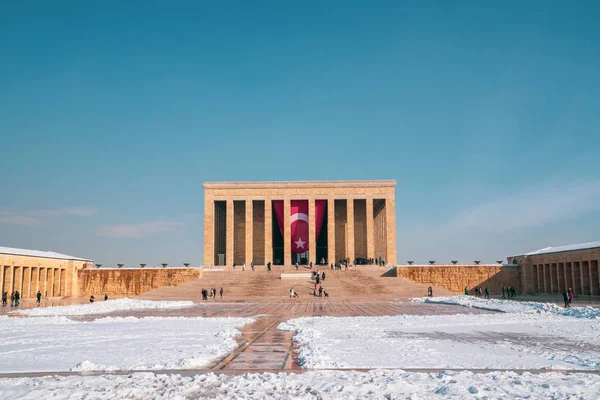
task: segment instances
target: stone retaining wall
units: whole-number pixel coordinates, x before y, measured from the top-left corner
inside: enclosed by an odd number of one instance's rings
[[[80,297],[85,297],[93,295],[97,297],[106,294],[111,298],[133,296],[158,288],[168,286],[176,286],[186,282],[200,278],[204,270],[195,268],[148,268],[146,269],[83,269],[78,271],[79,293]]]
[[[519,267],[511,266],[489,265],[463,265],[459,266],[449,265],[437,265],[433,266],[396,266],[396,276],[420,283],[441,287],[458,292],[462,292],[466,286],[470,291],[476,287],[480,287],[483,290],[486,286],[491,293],[500,293],[503,286],[507,286],[516,287],[518,294],[521,290],[520,277],[520,271]]]

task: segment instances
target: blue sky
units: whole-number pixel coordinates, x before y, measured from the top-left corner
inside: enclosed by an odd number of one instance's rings
[[[397,179],[398,261],[498,260],[508,255],[550,246],[600,239],[600,26],[600,6],[593,1],[413,2],[388,1],[274,2],[132,1],[58,2],[10,2],[0,5],[0,167],[2,182],[0,198],[0,245],[58,251],[111,264],[202,263],[203,181]]]

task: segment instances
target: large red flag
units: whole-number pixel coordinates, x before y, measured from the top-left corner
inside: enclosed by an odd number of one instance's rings
[[[326,200],[315,200],[315,216],[309,219],[308,210],[308,200],[291,200],[290,205],[290,220],[291,248],[293,253],[303,253],[309,249],[309,220],[314,221],[316,230],[316,240],[318,240],[323,221],[326,204]],[[273,201],[273,206],[282,236],[284,235],[284,231],[283,227],[284,221],[284,209],[282,200]]]

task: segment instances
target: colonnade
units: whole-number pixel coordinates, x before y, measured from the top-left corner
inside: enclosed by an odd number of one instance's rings
[[[577,260],[577,261],[546,263],[533,263],[525,268],[524,272],[527,277],[528,287],[525,289],[530,293],[560,294],[566,289],[572,288],[575,295],[600,295],[600,278],[599,260]]]
[[[237,247],[243,247],[243,260],[247,265],[256,260],[256,247],[260,245],[261,260],[273,262],[273,201],[283,200],[283,265],[289,265],[293,263],[291,255],[290,209],[292,200],[308,200],[309,232],[308,240],[309,248],[309,262],[317,264],[317,236],[315,218],[315,200],[327,200],[327,262],[335,262],[342,256],[352,261],[357,257],[371,258],[375,259],[379,257],[388,262],[396,263],[395,200],[393,195],[380,198],[373,196],[328,196],[311,195],[302,197],[296,196],[271,197],[267,196],[253,196],[249,198],[234,196],[205,198],[205,259],[204,265],[234,265]],[[225,253],[225,260],[219,263],[218,254]],[[357,255],[355,244],[361,245],[361,254]],[[224,244],[220,232],[224,228],[225,233]],[[360,213],[356,212],[355,204],[360,204]],[[255,220],[255,212],[260,214],[259,221]],[[243,230],[238,229],[243,225]]]
[[[0,265],[0,284],[2,292],[8,292],[9,297],[13,291],[19,291],[22,298],[34,298],[39,290],[43,297],[56,297],[68,295],[66,281],[66,268],[37,266],[38,267],[24,266],[4,266]]]

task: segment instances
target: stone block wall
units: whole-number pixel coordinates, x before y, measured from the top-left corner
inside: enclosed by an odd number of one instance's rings
[[[462,292],[466,286],[470,291],[476,287],[480,287],[482,290],[487,287],[490,292],[495,293],[500,293],[503,286],[507,286],[516,287],[518,294],[521,291],[519,267],[511,267],[496,265],[441,265],[437,266],[400,266],[396,267],[396,276],[420,283],[441,287],[458,292]]]
[[[195,268],[148,268],[146,269],[84,269],[78,271],[79,291],[80,297],[87,297],[93,295],[97,297],[106,294],[111,298],[133,296],[158,288],[168,286],[176,286],[186,282],[200,278],[204,270]]]
[[[7,291],[9,295],[13,291],[19,291],[22,298],[34,298],[38,290],[46,297],[61,297],[78,296],[78,290],[77,271],[92,265],[91,261],[60,259],[30,256],[6,254],[0,254],[0,291]]]

